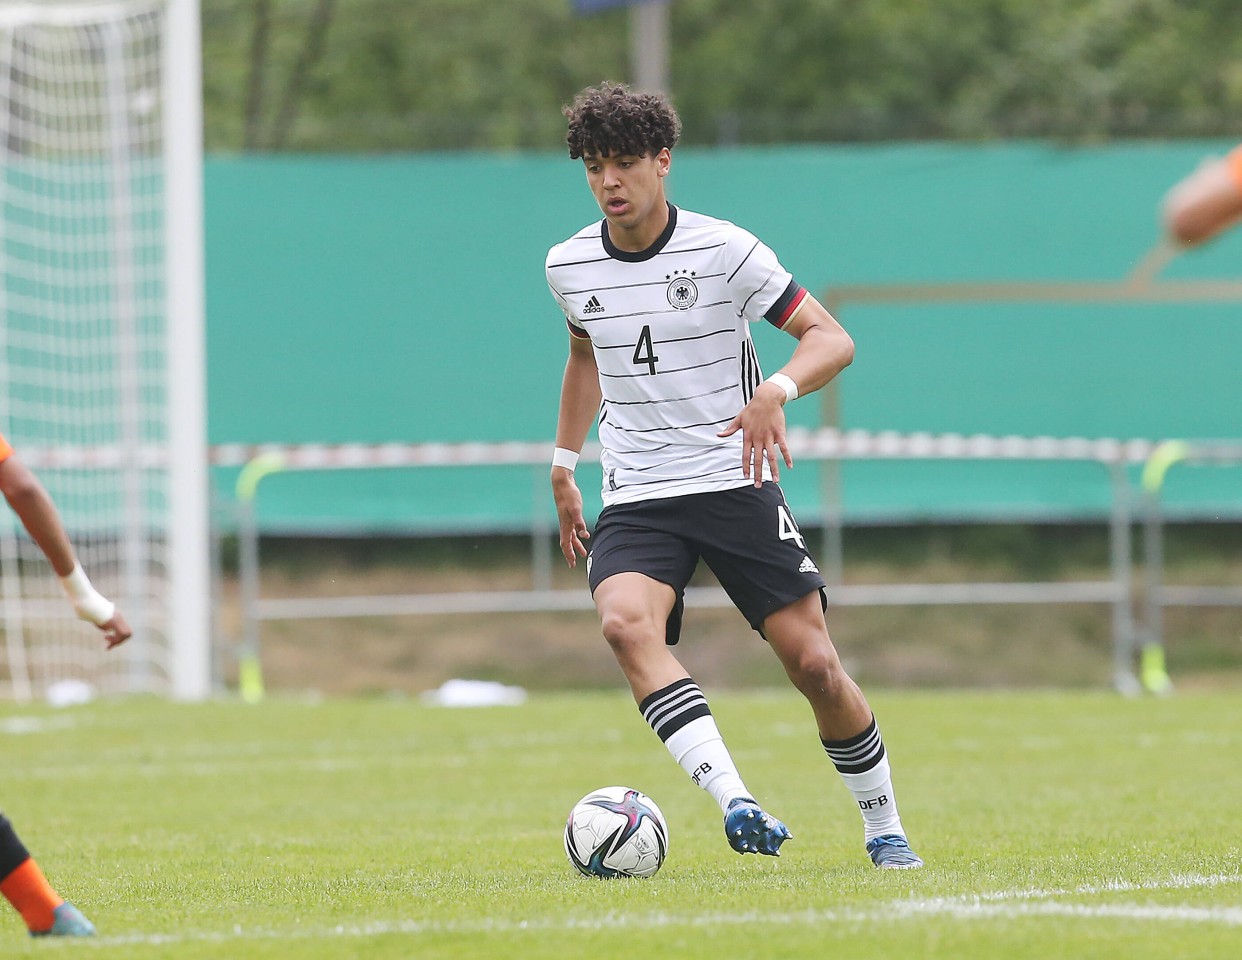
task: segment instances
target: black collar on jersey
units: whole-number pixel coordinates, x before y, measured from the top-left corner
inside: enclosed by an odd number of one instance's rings
[[[669,219],[665,228],[653,244],[643,250],[635,252],[621,250],[614,245],[610,238],[606,219],[601,222],[602,228],[601,235],[604,249],[612,258],[627,262],[640,262],[648,260],[659,254],[669,241],[676,227],[677,215],[677,208],[670,202],[666,201],[669,211]]]

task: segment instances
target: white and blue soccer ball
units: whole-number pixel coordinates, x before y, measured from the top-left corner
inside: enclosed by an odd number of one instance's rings
[[[584,797],[570,810],[564,833],[565,850],[571,862],[584,875],[604,878],[633,877],[650,877],[660,869],[668,850],[668,833],[666,821],[658,807],[651,799],[635,789],[619,786],[599,788]]]

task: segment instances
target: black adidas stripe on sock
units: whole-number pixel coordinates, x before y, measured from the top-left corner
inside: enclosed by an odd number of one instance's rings
[[[885,757],[885,748],[874,715],[870,724],[862,733],[848,739],[836,741],[820,740],[825,751],[840,773],[856,774],[865,772],[875,767]]]
[[[667,741],[671,735],[693,720],[706,716],[711,716],[711,711],[701,690],[691,678],[683,678],[647,696],[639,705],[640,712],[662,741]]]

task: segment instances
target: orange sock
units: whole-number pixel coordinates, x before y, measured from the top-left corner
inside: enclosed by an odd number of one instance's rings
[[[33,858],[28,858],[0,882],[0,891],[22,916],[30,930],[38,932],[50,929],[54,922],[54,910],[64,902],[51,886]]]

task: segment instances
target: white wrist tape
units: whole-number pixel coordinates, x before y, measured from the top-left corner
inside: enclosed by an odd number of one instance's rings
[[[580,454],[566,448],[555,447],[552,461],[552,465],[556,467],[562,467],[572,472],[575,470]]]
[[[102,595],[94,588],[80,564],[75,562],[74,568],[69,575],[60,578],[62,588],[80,618],[100,626],[111,620],[115,612],[115,604]]]
[[[779,372],[773,374],[767,378],[765,382],[771,383],[781,388],[786,393],[786,403],[796,399],[799,395],[798,387],[795,381],[791,377]]]

